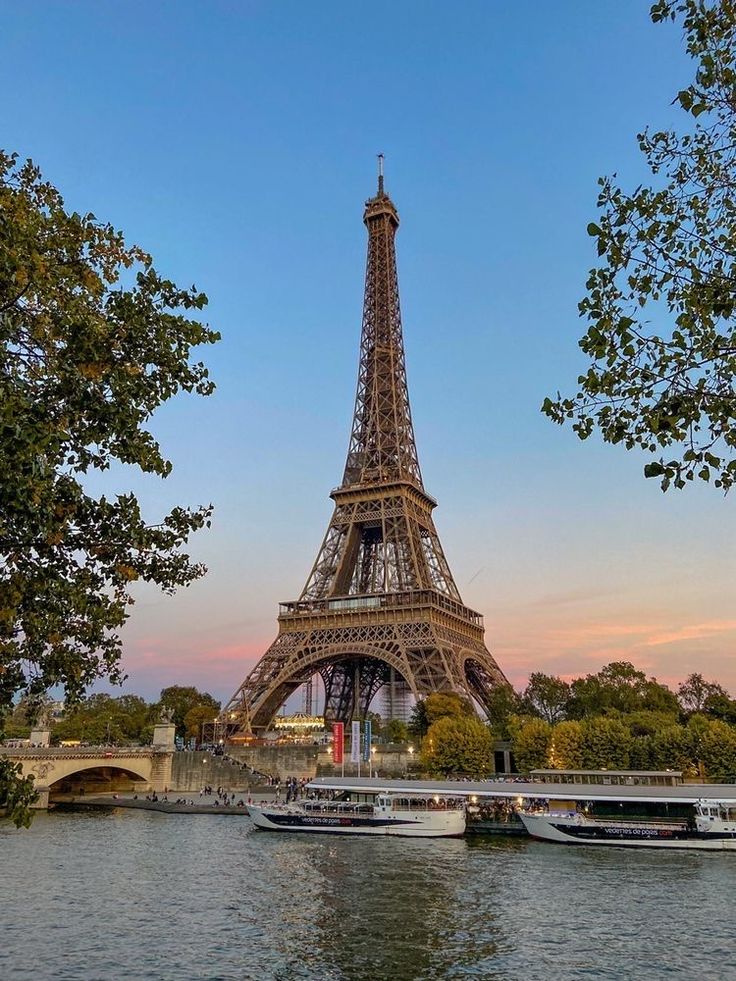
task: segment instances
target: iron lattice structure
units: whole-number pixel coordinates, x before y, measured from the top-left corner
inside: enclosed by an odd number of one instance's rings
[[[482,617],[462,603],[431,516],[436,502],[424,489],[416,448],[408,394],[394,240],[400,222],[396,208],[384,190],[381,173],[377,195],[366,202],[364,221],[368,230],[368,251],[357,394],[348,454],[341,486],[330,493],[335,506],[322,546],[298,601],[280,604],[278,636],[225,707],[220,720],[230,733],[264,729],[290,694],[319,672],[325,687],[325,721],[346,721],[365,714],[378,691],[396,677],[403,679],[417,699],[433,692],[457,692],[487,707],[492,688],[508,683],[485,645]]]

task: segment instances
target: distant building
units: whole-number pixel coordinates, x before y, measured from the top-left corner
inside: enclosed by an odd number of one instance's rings
[[[408,724],[414,704],[414,699],[409,685],[401,678],[397,678],[392,670],[390,679],[380,693],[380,706],[378,710],[384,723],[394,719]]]

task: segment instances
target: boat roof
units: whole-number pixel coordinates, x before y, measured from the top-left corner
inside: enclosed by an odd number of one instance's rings
[[[601,768],[603,769],[563,769],[539,768],[530,771],[531,776],[551,776],[562,773],[566,775],[597,776],[605,777],[616,776],[651,777],[677,778],[683,775],[681,770],[663,770],[659,771],[647,770],[620,770]]]
[[[697,803],[701,801],[736,804],[736,784],[686,784],[671,786],[637,785],[608,785],[495,780],[479,781],[407,780],[391,780],[372,778],[317,777],[308,783],[309,789],[413,795],[436,795],[487,798],[507,798],[588,801],[592,800],[611,801]]]

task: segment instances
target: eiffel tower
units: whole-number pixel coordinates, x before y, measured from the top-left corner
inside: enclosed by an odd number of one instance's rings
[[[396,678],[403,680],[417,699],[434,692],[456,692],[487,707],[492,688],[508,683],[485,645],[482,617],[462,603],[431,516],[436,502],[424,489],[416,448],[407,387],[395,250],[395,235],[399,225],[398,211],[384,190],[383,159],[379,156],[378,193],[366,202],[363,220],[369,233],[357,395],[347,460],[341,485],[331,493],[335,508],[322,545],[299,600],[280,604],[278,636],[224,708],[220,720],[229,735],[266,729],[288,696],[319,673],[325,688],[325,721],[346,721],[364,716],[377,692]]]

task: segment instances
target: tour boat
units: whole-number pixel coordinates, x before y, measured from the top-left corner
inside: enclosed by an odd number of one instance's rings
[[[465,799],[448,795],[378,794],[373,803],[347,800],[314,800],[282,805],[248,805],[248,810],[256,828],[263,830],[289,832],[314,832],[361,835],[381,835],[419,837],[439,837],[460,836],[465,833]]]
[[[519,816],[530,835],[541,840],[569,844],[573,844],[715,850],[736,850],[736,808],[733,801],[703,800],[696,803],[694,817],[689,822],[606,819],[594,817],[583,813],[519,812]]]

